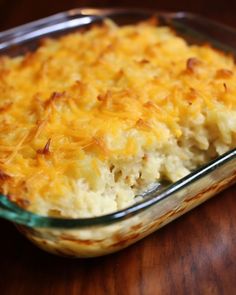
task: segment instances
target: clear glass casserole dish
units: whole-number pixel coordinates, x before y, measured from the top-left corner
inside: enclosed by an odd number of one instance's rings
[[[219,157],[173,184],[160,187],[146,193],[141,201],[128,208],[106,215],[92,218],[74,219],[56,218],[41,216],[19,208],[4,196],[0,196],[0,216],[14,222],[19,230],[30,240],[41,248],[56,254],[74,257],[90,257],[103,255],[117,251],[139,240],[186,212],[195,207],[217,193],[235,182],[236,178],[236,148]],[[0,33],[0,54],[15,56],[37,48],[39,40],[45,36],[55,37],[85,26],[100,22],[107,17],[122,25],[136,22],[147,19],[154,15],[158,18],[160,24],[171,26],[174,30],[188,41],[198,44],[209,42],[216,48],[234,54],[236,49],[236,32],[231,29],[188,13],[157,13],[150,11],[119,9],[106,9],[102,10],[92,9],[75,9],[70,11],[56,15]]]

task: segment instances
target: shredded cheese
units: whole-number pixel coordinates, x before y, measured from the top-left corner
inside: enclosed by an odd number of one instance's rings
[[[146,188],[154,182],[164,179],[175,181],[211,158],[235,146],[236,118],[236,72],[233,58],[208,46],[189,45],[168,27],[158,27],[150,22],[120,27],[109,21],[100,26],[95,26],[84,32],[75,32],[57,39],[45,39],[36,51],[25,55],[13,58],[5,56],[0,57],[0,190],[10,198],[29,209],[42,214],[58,211],[67,216],[83,216],[98,215],[119,209],[129,205],[134,201],[135,194]]]

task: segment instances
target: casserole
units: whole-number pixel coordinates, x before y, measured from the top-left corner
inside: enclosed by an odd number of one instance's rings
[[[203,167],[171,185],[160,186],[143,194],[141,199],[133,205],[125,209],[106,215],[96,217],[75,219],[46,217],[38,215],[17,207],[2,195],[1,201],[2,205],[2,216],[20,224],[18,228],[30,239],[42,248],[55,253],[79,257],[85,257],[101,255],[116,251],[136,241],[202,202],[234,181],[234,166],[235,150],[225,154]],[[81,10],[74,10],[5,32],[0,35],[0,43],[1,53],[14,56],[33,49],[37,46],[37,39],[48,35],[57,36],[76,28],[93,23],[98,23],[106,17],[114,20],[120,24],[131,23],[146,19],[154,13],[147,12],[118,10],[114,11],[108,10],[99,11],[95,10],[83,9]],[[233,53],[233,44],[221,42],[211,37],[207,37],[200,30],[196,30],[196,26],[204,27],[205,21],[196,17],[180,13],[176,14],[160,13],[157,17],[161,23],[171,26],[189,42],[201,43],[207,40],[214,46],[228,52]],[[225,38],[233,34],[233,32],[223,27],[221,29]],[[214,30],[217,25],[211,23],[206,26]]]

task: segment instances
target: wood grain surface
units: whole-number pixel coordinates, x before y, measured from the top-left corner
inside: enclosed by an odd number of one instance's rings
[[[141,241],[130,247],[115,254],[95,259],[69,259],[57,257],[43,252],[34,246],[18,233],[12,224],[4,220],[0,220],[1,241],[0,246],[0,295],[80,295],[95,294],[139,295],[206,294],[223,294],[232,295],[236,294],[236,198],[236,185],[215,197],[204,204]],[[60,1],[0,0],[0,31],[8,28],[62,11],[72,8],[86,6],[101,7],[122,6],[151,8],[161,10],[186,10],[198,13],[236,27],[236,1],[203,0],[193,1],[188,0],[140,1],[78,1],[58,0]]]

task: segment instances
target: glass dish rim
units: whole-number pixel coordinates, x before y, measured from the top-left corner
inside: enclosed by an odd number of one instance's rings
[[[129,207],[123,209],[109,214],[86,218],[72,218],[50,217],[41,215],[22,209],[9,200],[6,196],[0,194],[0,216],[11,221],[31,227],[50,228],[64,228],[71,229],[102,225],[106,225],[114,223],[118,221],[124,220],[129,218],[170,197],[174,194],[185,188],[189,185],[200,179],[225,164],[235,159],[236,159],[236,148],[227,152],[192,172],[186,176],[163,189],[162,191],[154,190],[145,194],[145,199],[143,201],[135,203]]]
[[[140,202],[135,203],[127,208],[104,215],[94,217],[82,218],[74,218],[52,217],[41,215],[22,209],[12,202],[5,196],[0,193],[0,216],[11,221],[31,227],[60,229],[64,228],[69,229],[76,229],[115,223],[119,221],[127,219],[151,207],[174,194],[184,188],[228,162],[236,158],[236,147],[197,169],[178,181],[173,183],[162,190],[156,189],[150,192],[144,194],[144,199]],[[106,8],[102,9],[88,8],[78,8],[59,13],[48,17],[1,32],[0,33],[0,39],[22,32],[25,30],[44,26],[52,20],[57,21],[71,16],[86,17],[96,17],[104,18],[108,16],[113,16],[124,13],[135,14],[146,14],[169,17],[171,18],[176,17],[187,17],[200,19],[203,23],[210,23],[219,27],[224,28],[232,32],[236,33],[236,30],[224,25],[222,25],[214,21],[210,21],[205,18],[192,13],[184,12],[173,12],[153,11],[146,9],[143,10],[138,8],[131,11],[126,8]]]

